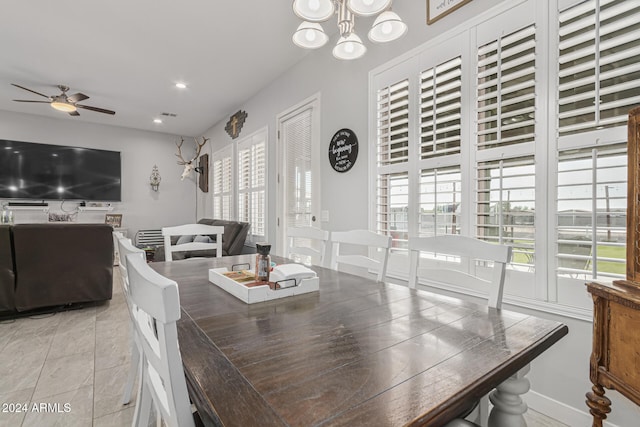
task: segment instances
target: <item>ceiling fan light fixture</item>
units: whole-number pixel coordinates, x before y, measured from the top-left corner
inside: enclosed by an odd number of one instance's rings
[[[379,13],[388,8],[392,1],[393,0],[345,0],[349,9],[355,14],[362,16],[372,16]]]
[[[70,112],[74,112],[77,110],[76,106],[67,102],[54,101],[50,103],[51,107],[59,111],[70,113]]]
[[[294,43],[295,44],[300,47],[308,49],[314,49],[319,48],[325,45],[329,38],[324,31],[321,25],[317,23],[307,22],[305,21],[298,27],[292,38]]]
[[[335,8],[333,0],[294,0],[293,5],[293,10],[296,15],[304,20],[314,22],[320,22],[325,21],[331,17],[335,13]]]
[[[403,36],[407,30],[407,26],[400,18],[397,14],[391,11],[385,11],[377,17],[371,29],[368,34],[368,38],[372,41],[378,43],[383,43],[395,40]]]
[[[345,36],[341,36],[333,50],[333,54],[335,58],[345,60],[350,60],[362,57],[366,52],[366,48],[359,37],[354,32]]]

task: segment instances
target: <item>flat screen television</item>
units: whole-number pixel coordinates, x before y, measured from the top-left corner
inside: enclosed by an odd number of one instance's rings
[[[85,148],[5,140],[0,140],[0,199],[58,200],[121,201],[121,163],[120,152]]]

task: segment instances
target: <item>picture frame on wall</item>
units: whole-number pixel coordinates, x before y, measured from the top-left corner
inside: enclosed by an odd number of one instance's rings
[[[122,222],[122,214],[106,214],[105,217],[105,223],[112,226],[114,228],[121,228]]]
[[[472,0],[427,0],[427,24],[429,25],[433,23],[458,9],[471,1]]]

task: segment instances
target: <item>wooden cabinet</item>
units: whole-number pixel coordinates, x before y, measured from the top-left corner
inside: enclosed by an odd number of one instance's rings
[[[640,406],[640,220],[640,143],[640,107],[630,110],[628,125],[628,186],[627,209],[627,280],[616,281],[611,285],[595,283],[588,283],[587,288],[594,300],[593,327],[593,346],[590,362],[590,379],[593,384],[592,391],[587,394],[587,404],[593,417],[593,427],[602,427],[603,421],[611,410],[611,402],[605,395],[605,388],[616,390]]]
[[[628,185],[627,208],[627,280],[635,283],[640,289],[640,221],[638,220],[640,217],[640,107],[632,109],[629,113],[628,126]]]
[[[593,417],[593,427],[601,427],[603,421],[611,410],[611,402],[605,395],[604,388],[615,389],[640,406],[640,290],[637,283],[626,281],[618,281],[613,284],[590,283],[586,285],[594,300],[593,347],[590,362],[590,379],[593,384],[592,391],[587,394],[587,404]]]

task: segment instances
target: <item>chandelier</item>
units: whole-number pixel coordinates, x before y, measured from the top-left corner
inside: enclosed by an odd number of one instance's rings
[[[359,36],[354,31],[355,15],[367,17],[378,15],[368,33],[368,38],[374,43],[386,43],[397,39],[405,34],[407,27],[397,14],[390,10],[392,0],[293,0],[293,10],[296,15],[305,21],[299,26],[293,36],[293,43],[300,47],[310,49],[320,48],[326,44],[328,37],[319,23],[326,21],[337,13],[340,36],[333,50],[334,57],[345,60],[357,59],[365,54],[366,48]]]

